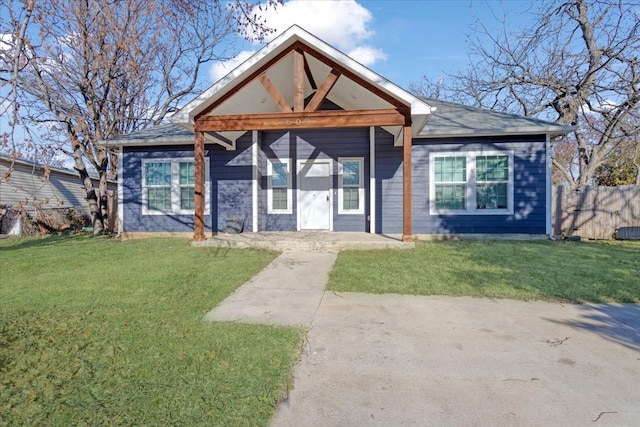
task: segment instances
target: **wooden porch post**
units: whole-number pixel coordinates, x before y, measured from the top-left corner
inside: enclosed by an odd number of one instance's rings
[[[411,172],[411,158],[412,136],[412,131],[410,123],[410,120],[406,119],[410,124],[403,126],[403,229],[402,242],[413,242],[412,227],[412,211]]]
[[[204,229],[204,217],[205,185],[205,172],[204,149],[204,132],[195,131],[194,158],[195,180],[194,208],[195,212],[194,223],[194,241],[201,241],[205,240]]]

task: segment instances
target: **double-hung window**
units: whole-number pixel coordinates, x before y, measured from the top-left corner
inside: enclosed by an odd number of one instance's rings
[[[339,158],[339,195],[338,212],[341,214],[364,214],[363,158]]]
[[[513,214],[513,152],[474,152],[430,153],[430,214],[457,214],[468,215]]]
[[[184,158],[182,159],[153,159],[143,160],[142,211],[143,215],[170,214],[195,214],[195,169],[193,159]],[[205,214],[209,214],[209,194],[210,190],[209,175],[209,161],[205,158]]]
[[[276,214],[288,214],[292,213],[291,190],[290,164],[288,159],[269,159],[268,164],[268,212]]]

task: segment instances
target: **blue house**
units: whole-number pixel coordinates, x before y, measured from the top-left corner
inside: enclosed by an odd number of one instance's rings
[[[227,220],[244,222],[244,232],[318,230],[400,234],[405,242],[421,234],[464,234],[543,235],[551,233],[551,137],[571,132],[572,128],[534,119],[494,112],[412,95],[297,26],[290,28],[175,114],[169,123],[104,142],[120,150],[119,181],[119,216],[123,235],[154,233],[193,233],[195,240],[204,240],[207,234],[225,230]]]

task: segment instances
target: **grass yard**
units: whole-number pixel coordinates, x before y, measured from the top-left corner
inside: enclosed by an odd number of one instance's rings
[[[180,425],[253,426],[266,425],[281,397],[290,384],[292,368],[298,355],[304,331],[294,328],[203,322],[202,316],[237,287],[269,263],[277,254],[263,251],[192,248],[187,240],[155,239],[123,242],[105,238],[73,237],[51,237],[39,239],[0,239],[0,425]]]
[[[340,253],[329,281],[329,290],[347,292],[388,293],[432,295],[469,296],[531,300],[535,299],[578,303],[587,302],[623,302],[640,303],[640,242],[628,242],[474,241],[419,242],[415,250],[357,251],[344,251]]]

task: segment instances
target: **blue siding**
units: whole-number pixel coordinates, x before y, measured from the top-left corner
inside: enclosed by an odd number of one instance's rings
[[[193,158],[193,150],[180,147],[123,148],[123,226],[125,232],[194,232],[194,215],[142,215],[142,159],[182,158]],[[205,229],[211,231],[211,216],[207,215],[205,219]],[[206,146],[207,156],[212,147]]]
[[[252,166],[251,143],[251,134],[249,131],[236,141],[236,150],[228,150],[218,145],[213,145],[210,150],[211,174],[211,187],[212,197],[211,201],[213,218],[212,223],[216,225],[214,231],[225,231],[225,221],[237,217],[244,222],[244,231],[252,231]]]
[[[413,233],[440,234],[487,233],[492,234],[546,234],[546,170],[545,135],[538,136],[469,138],[462,138],[446,140],[414,140],[412,151],[412,209]],[[479,151],[482,150],[511,150],[514,155],[514,215],[429,215],[429,154],[439,152],[464,151]]]
[[[333,129],[294,131],[271,131],[262,133],[262,152],[260,170],[264,172],[261,177],[260,187],[267,190],[267,159],[275,158],[282,159],[290,159],[291,170],[295,172],[297,160],[326,159],[332,159],[333,211],[333,231],[367,231],[369,227],[367,222],[369,201],[368,194],[369,159],[369,128],[359,128],[357,129]],[[338,214],[338,161],[339,157],[362,157],[364,161],[365,201],[365,214]],[[267,203],[267,192],[262,190],[261,203],[263,207],[260,224],[262,230],[271,231],[291,231],[297,229],[297,208],[296,199],[297,179],[292,174],[292,214],[268,214],[266,209]]]
[[[244,221],[245,231],[252,231],[252,176],[251,153],[251,133],[246,133],[237,142],[237,150],[229,151],[216,144],[206,146],[205,153],[210,163],[210,215],[205,215],[205,231],[225,230],[225,221],[235,216]],[[124,207],[123,223],[125,232],[192,232],[194,227],[194,215],[142,215],[142,160],[156,158],[193,158],[193,150],[183,146],[173,147],[133,148],[124,147],[123,191]]]
[[[480,137],[428,140],[414,140],[412,150],[412,206],[413,232],[418,234],[511,233],[542,234],[546,233],[546,166],[545,135],[520,137]],[[338,231],[369,231],[369,128],[292,131],[271,131],[261,133],[261,152],[258,165],[259,213],[258,221],[260,230],[275,231],[296,231],[297,221],[296,191],[297,183],[295,175],[297,160],[332,159],[333,211],[333,230]],[[514,215],[429,215],[429,153],[459,151],[479,151],[486,150],[511,150],[514,154]],[[237,142],[237,150],[229,151],[217,145],[207,145],[205,154],[210,160],[211,214],[205,217],[205,230],[214,231],[225,230],[225,221],[236,215],[245,222],[245,231],[252,231],[252,194],[251,133],[247,132]],[[123,155],[124,230],[128,232],[149,232],[158,231],[193,232],[193,215],[142,215],[142,159],[193,157],[193,148],[184,146],[146,148],[125,148]],[[383,233],[401,233],[403,199],[402,147],[394,147],[392,136],[384,130],[376,128],[376,231]],[[360,157],[364,158],[365,214],[351,215],[338,215],[338,161],[339,157]],[[292,171],[292,214],[267,214],[267,162],[268,158],[289,159]]]

